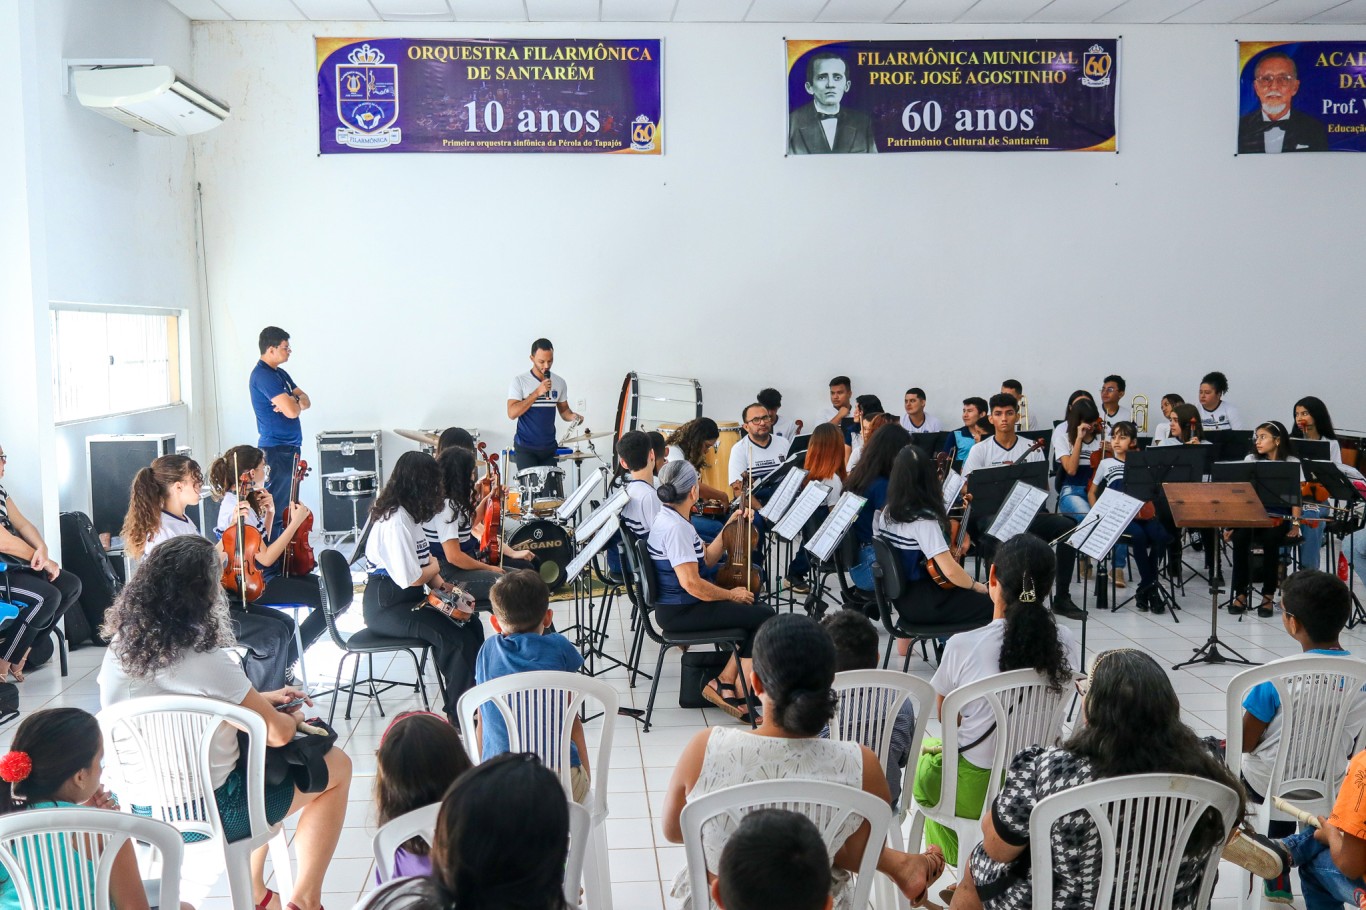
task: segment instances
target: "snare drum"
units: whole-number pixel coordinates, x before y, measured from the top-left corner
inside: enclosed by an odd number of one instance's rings
[[[515,532],[508,541],[509,548],[530,551],[534,557],[532,565],[553,592],[562,586],[566,580],[565,572],[574,555],[571,533],[559,525],[544,519],[533,519]],[[504,564],[505,569],[525,564],[513,559],[505,559]]]
[[[371,471],[344,471],[324,475],[323,479],[328,493],[335,496],[357,499],[367,498],[375,495],[378,486],[376,473]]]
[[[561,468],[553,466],[539,466],[521,470],[516,475],[516,482],[520,486],[523,509],[526,513],[545,514],[554,512],[564,502],[564,473]]]

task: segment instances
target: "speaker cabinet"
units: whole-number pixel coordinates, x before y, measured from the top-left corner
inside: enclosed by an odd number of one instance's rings
[[[86,437],[87,451],[88,481],[91,498],[91,520],[96,533],[119,534],[129,507],[131,483],[138,470],[149,465],[155,458],[176,452],[175,434],[129,434],[125,435],[95,435]]]

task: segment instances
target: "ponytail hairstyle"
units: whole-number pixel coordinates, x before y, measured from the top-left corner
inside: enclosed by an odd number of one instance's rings
[[[771,703],[770,715],[781,729],[799,736],[816,737],[835,714],[836,698],[833,689],[836,661],[835,647],[830,637],[815,620],[804,614],[777,614],[764,622],[755,637],[753,648],[753,666]]]
[[[1275,443],[1274,455],[1270,456],[1264,456],[1255,452],[1257,460],[1265,460],[1284,461],[1292,454],[1290,446],[1289,433],[1284,425],[1278,421],[1272,420],[1260,424],[1256,427],[1256,431],[1266,431],[1274,437]]]
[[[1135,649],[1116,649],[1099,654],[1092,667],[1089,689],[1084,700],[1085,724],[1079,724],[1062,748],[1088,760],[1098,778],[1147,773],[1180,773],[1202,777],[1226,785],[1238,794],[1237,815],[1220,823],[1212,808],[1197,825],[1191,849],[1202,852],[1217,848],[1225,836],[1230,823],[1242,818],[1245,808],[1244,791],[1238,780],[1181,719],[1180,704],[1166,673],[1150,655]]]
[[[889,480],[885,510],[885,515],[893,521],[906,522],[931,517],[938,521],[947,536],[948,520],[943,503],[942,485],[939,483],[933,460],[914,445],[908,445],[896,454]]]
[[[370,517],[377,521],[389,518],[400,508],[408,512],[414,521],[421,523],[429,521],[443,509],[442,474],[435,459],[423,452],[409,451],[399,457],[388,480],[371,506]]]
[[[211,463],[208,474],[208,479],[215,502],[222,500],[227,492],[236,490],[241,473],[254,470],[265,461],[264,452],[256,446],[238,445],[229,449]]]
[[[178,482],[189,480],[202,484],[204,477],[199,464],[185,455],[165,455],[157,458],[150,465],[137,471],[131,485],[129,508],[120,532],[126,553],[134,559],[141,558],[148,541],[159,527],[165,498],[170,495],[171,487]]]
[[[999,662],[1000,672],[1029,668],[1047,677],[1052,691],[1060,691],[1072,681],[1072,671],[1052,613],[1044,606],[1043,599],[1052,588],[1056,569],[1056,561],[1051,546],[1030,534],[1020,534],[999,546],[993,561],[996,580],[1006,601],[1005,626]]]
[[[1204,441],[1204,430],[1203,421],[1195,405],[1184,402],[1175,406],[1172,411],[1172,416],[1177,422],[1181,443],[1189,442],[1193,439]]]
[[[446,500],[453,504],[455,511],[467,517],[472,517],[475,505],[474,486],[475,457],[473,451],[457,446],[452,446],[442,451],[437,461],[442,477],[442,491]]]
[[[1081,398],[1074,401],[1068,410],[1067,425],[1067,434],[1069,442],[1075,443],[1080,433],[1081,425],[1086,424],[1094,424],[1099,418],[1099,411],[1093,400],[1088,398]]]
[[[823,481],[838,476],[842,483],[846,478],[846,457],[843,435],[837,426],[824,421],[814,429],[811,435],[803,466],[808,472],[802,486],[811,481]]]
[[[79,708],[66,707],[41,710],[26,717],[16,730],[9,752],[0,761],[0,815],[25,809],[37,802],[50,801],[75,774],[91,766],[102,745],[101,731],[94,716]]]

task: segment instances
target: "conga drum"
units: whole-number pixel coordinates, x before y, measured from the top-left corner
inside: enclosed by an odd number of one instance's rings
[[[707,456],[707,466],[701,475],[701,482],[721,490],[729,490],[729,462],[731,452],[744,435],[744,430],[738,422],[718,422],[719,436],[718,451]]]

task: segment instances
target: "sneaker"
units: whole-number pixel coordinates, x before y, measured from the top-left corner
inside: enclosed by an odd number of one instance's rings
[[[796,594],[803,595],[809,594],[811,590],[809,582],[803,578],[797,578],[789,577],[785,579],[786,585],[791,592]]]
[[[1264,882],[1264,897],[1268,903],[1291,905],[1294,903],[1293,889],[1290,875],[1288,870],[1273,879],[1269,879]]]
[[[1290,865],[1289,853],[1280,843],[1245,827],[1240,827],[1235,830],[1223,849],[1222,858],[1266,880],[1269,884],[1283,876],[1288,880]]]
[[[1086,618],[1086,612],[1075,604],[1069,595],[1064,595],[1054,598],[1052,610],[1057,614],[1066,618],[1074,620],[1082,620]]]

